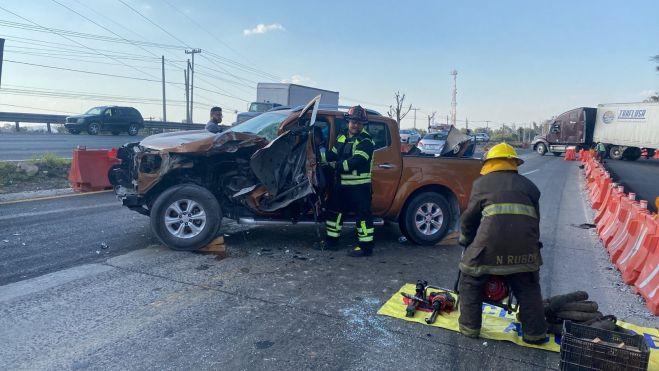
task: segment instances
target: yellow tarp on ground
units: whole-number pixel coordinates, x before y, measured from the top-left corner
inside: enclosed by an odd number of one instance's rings
[[[503,309],[490,305],[484,304],[483,309],[484,314],[481,331],[481,337],[487,339],[509,341],[522,346],[556,352],[560,352],[560,336],[550,335],[550,341],[542,345],[534,345],[523,342],[522,338],[521,327],[514,314],[509,314]],[[416,284],[406,284],[397,292],[379,309],[378,314],[402,319],[426,325],[425,318],[430,317],[430,312],[418,311],[414,317],[406,317],[406,306],[400,293],[403,292],[414,295]],[[618,325],[644,336],[650,349],[650,359],[649,370],[659,370],[659,331],[655,329],[642,327],[618,321]],[[457,310],[448,314],[442,313],[431,326],[439,327],[458,332],[459,328],[458,323],[459,312]]]

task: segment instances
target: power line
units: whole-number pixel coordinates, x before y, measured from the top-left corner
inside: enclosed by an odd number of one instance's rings
[[[205,32],[232,51],[237,55],[248,61],[250,61],[246,57],[233,48],[228,44],[219,38],[200,24],[195,21],[184,12],[179,9],[166,0],[161,0],[179,13],[181,14],[197,27]],[[266,72],[255,69],[253,70],[257,71],[262,72],[271,76],[278,78],[277,77]],[[238,64],[240,63],[234,62]]]
[[[4,26],[14,28],[45,33],[55,33],[59,35],[68,35],[68,36],[99,41],[128,44],[136,43],[145,46],[163,49],[172,49],[181,50],[185,48],[177,45],[164,44],[149,42],[130,40],[130,42],[126,42],[120,39],[107,36],[77,32],[68,30],[59,29],[41,26],[37,24],[33,25],[26,24],[15,22],[0,20],[0,26]],[[30,21],[0,6],[0,8],[22,19]]]
[[[107,57],[119,62],[130,68],[134,69],[141,73],[145,75],[150,76],[149,74],[144,72],[137,68],[129,65],[123,62],[105,54],[99,51],[94,50],[94,49],[83,44],[75,40],[63,35],[58,33],[50,28],[39,25],[37,23],[8,10],[0,5],[0,9],[1,9],[15,16],[31,23],[39,27],[44,29],[49,30],[70,41],[86,48],[94,51],[100,54],[106,55]]]
[[[112,74],[97,72],[88,71],[68,68],[52,66],[31,63],[11,60],[5,59],[4,62],[33,66],[52,69],[89,74],[120,78],[142,81],[155,82],[161,83],[160,80],[144,78],[127,76]],[[181,83],[176,83],[170,82],[173,84],[183,84]]]

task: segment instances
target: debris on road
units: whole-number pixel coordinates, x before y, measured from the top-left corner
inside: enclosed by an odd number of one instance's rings
[[[109,247],[107,243],[103,242],[100,245],[101,249],[108,249]]]

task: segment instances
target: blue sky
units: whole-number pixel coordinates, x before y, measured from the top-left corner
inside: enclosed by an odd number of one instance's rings
[[[540,2],[527,1],[419,2],[382,1],[284,2],[242,1],[48,0],[3,0],[0,4],[0,36],[5,38],[5,61],[0,92],[0,111],[77,113],[97,104],[135,105],[146,117],[162,117],[160,83],[89,74],[21,64],[15,62],[158,80],[161,74],[159,56],[164,54],[168,62],[165,79],[174,83],[167,86],[168,120],[177,121],[184,119],[183,90],[184,46],[202,48],[202,54],[196,56],[197,76],[195,93],[195,122],[207,121],[209,105],[225,106],[225,120],[234,121],[233,110],[243,110],[256,96],[256,81],[291,81],[340,92],[341,103],[348,105],[359,103],[384,112],[398,90],[406,94],[406,101],[419,108],[416,126],[425,127],[428,113],[436,111],[438,120],[446,120],[451,104],[451,69],[458,69],[458,121],[469,119],[471,127],[483,126],[482,121],[520,125],[542,120],[577,106],[594,106],[599,103],[640,101],[659,88],[659,75],[649,57],[659,54],[659,1],[562,1]],[[120,44],[33,30],[39,26],[100,36],[172,45],[172,48]],[[401,126],[410,128],[414,123],[411,112]],[[69,10],[64,5],[95,21],[98,26]],[[147,18],[173,34],[176,39],[150,23]],[[116,101],[122,99],[141,98],[131,103]],[[143,14],[138,15],[121,1]]]

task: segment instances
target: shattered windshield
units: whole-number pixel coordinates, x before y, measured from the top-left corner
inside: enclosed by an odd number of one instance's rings
[[[270,141],[274,140],[277,136],[277,130],[279,126],[288,116],[288,114],[283,112],[267,112],[244,122],[230,129],[230,131],[245,133],[252,133],[263,137]]]

